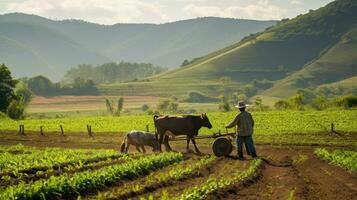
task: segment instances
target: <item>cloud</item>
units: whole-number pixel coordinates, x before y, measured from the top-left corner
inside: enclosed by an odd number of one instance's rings
[[[193,4],[189,4],[183,8],[183,12],[190,15],[191,17],[195,17],[212,16],[223,16],[224,12],[221,8],[214,6],[197,6]]]
[[[299,0],[291,0],[290,3],[290,4],[294,5],[298,5],[299,6],[303,5],[303,2]]]
[[[268,0],[261,0],[256,3],[243,6],[231,6],[222,8],[215,6],[198,6],[194,4],[190,4],[184,7],[183,10],[184,12],[192,17],[213,16],[223,17],[240,18],[250,19],[265,20],[282,19],[287,12],[287,10],[278,6],[274,5]]]
[[[70,0],[24,0],[26,1],[9,3],[6,9],[7,12],[21,12],[35,14],[52,18],[61,19],[75,18],[76,19],[84,19],[93,22],[105,24],[111,24],[119,22],[161,22],[170,20],[169,17],[162,12],[162,8],[159,4],[146,3],[145,1],[135,0],[74,0],[76,1]]]

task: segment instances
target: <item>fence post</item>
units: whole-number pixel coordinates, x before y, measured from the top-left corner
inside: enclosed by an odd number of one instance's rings
[[[43,126],[40,126],[40,135],[44,136],[42,135],[44,135],[43,130]]]
[[[19,128],[19,135],[23,134],[22,133],[22,125],[20,123]]]
[[[334,125],[335,124],[331,123],[331,132],[335,132],[334,129]]]
[[[87,125],[87,131],[89,136],[92,137],[93,136],[92,133],[91,129],[91,125]]]
[[[64,126],[60,125],[61,133],[62,136],[64,136],[64,132],[63,127]]]
[[[21,131],[21,135],[25,135],[24,125],[20,125],[22,126]]]
[[[146,125],[146,131],[149,132],[149,125]]]

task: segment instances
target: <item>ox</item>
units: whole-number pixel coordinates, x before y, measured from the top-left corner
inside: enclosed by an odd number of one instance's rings
[[[137,150],[137,151],[141,152],[140,149],[141,148],[144,154],[145,153],[146,153],[144,146],[151,146],[153,149],[153,151],[157,151],[158,150],[157,146],[158,144],[155,135],[153,134],[141,131],[134,130],[127,133],[121,146],[121,152],[123,153],[127,153],[130,145],[135,145]]]
[[[206,114],[206,113],[197,116],[190,115],[186,116],[160,116],[154,115],[154,122],[156,129],[156,138],[158,141],[158,148],[161,152],[161,144],[164,143],[166,151],[170,151],[172,150],[168,142],[169,138],[169,135],[177,136],[178,135],[187,135],[187,146],[186,148],[189,153],[189,144],[191,139],[197,153],[201,153],[197,147],[194,137],[198,135],[198,132],[201,127],[206,127],[210,129],[213,128]]]

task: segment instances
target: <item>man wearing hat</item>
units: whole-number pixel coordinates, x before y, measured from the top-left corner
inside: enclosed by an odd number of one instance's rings
[[[235,117],[233,121],[226,126],[226,128],[231,128],[235,126],[238,126],[237,139],[237,143],[238,159],[242,160],[244,159],[243,154],[243,144],[244,142],[247,148],[248,146],[248,149],[252,157],[257,157],[252,136],[253,133],[254,121],[251,114],[245,110],[248,105],[245,104],[245,102],[241,101],[235,107],[239,109],[240,113]]]

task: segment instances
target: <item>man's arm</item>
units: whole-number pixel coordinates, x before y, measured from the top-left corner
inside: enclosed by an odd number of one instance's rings
[[[252,127],[254,127],[254,120],[252,116],[253,115],[250,115],[252,123]]]
[[[235,126],[236,124],[237,126],[238,120],[238,116],[240,115],[237,115],[234,119],[234,120],[229,123],[229,124],[224,127],[227,128],[231,128]]]

